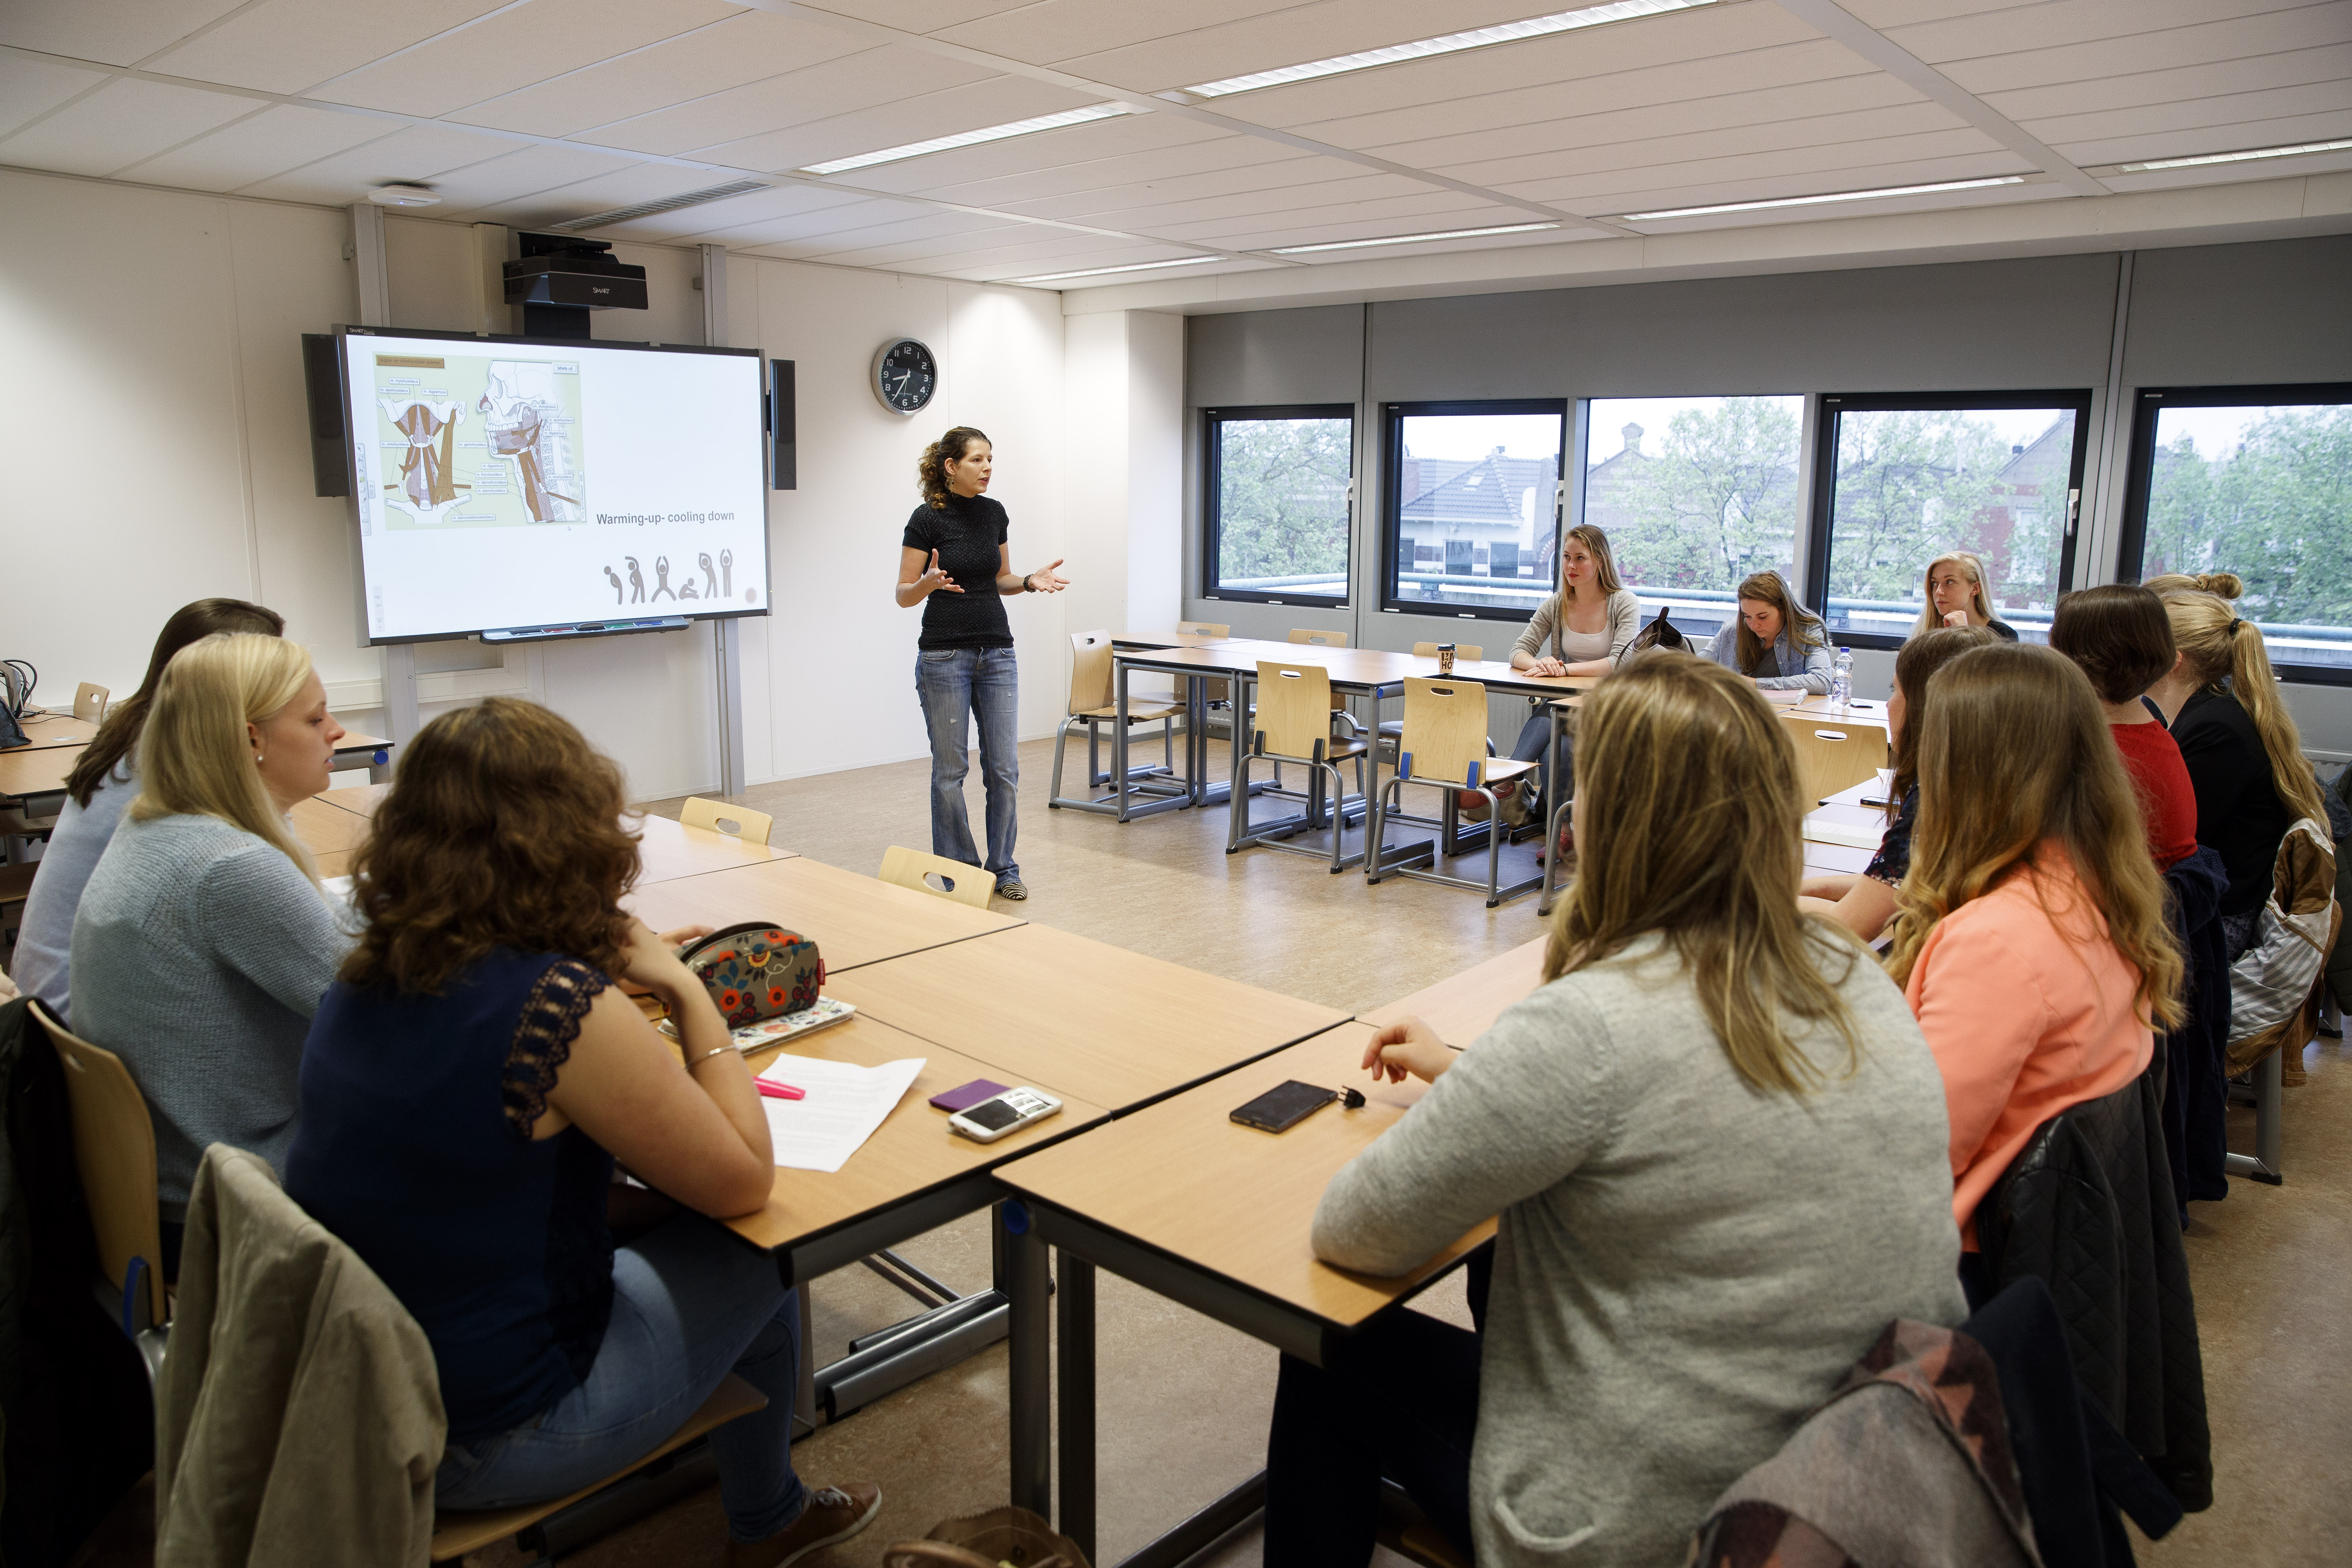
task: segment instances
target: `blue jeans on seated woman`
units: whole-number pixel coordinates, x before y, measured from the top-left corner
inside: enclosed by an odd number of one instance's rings
[[[931,853],[940,857],[985,868],[998,881],[1019,879],[1014,855],[1017,783],[1017,673],[1013,648],[966,648],[919,650],[916,680],[933,756],[930,788]],[[971,836],[963,788],[968,771],[967,738],[973,715],[977,716],[986,806],[987,857],[983,862]]]
[[[467,1447],[450,1446],[436,1477],[436,1503],[447,1509],[500,1508],[559,1497],[612,1477],[660,1445],[682,1426],[731,1369],[767,1395],[768,1406],[714,1429],[710,1438],[730,1532],[739,1542],[758,1542],[791,1527],[806,1507],[806,1493],[792,1465],[790,1447],[800,1345],[798,1296],[782,1284],[773,1258],[691,1214],[674,1216],[614,1253],[612,1316],[585,1381],[530,1423]]]

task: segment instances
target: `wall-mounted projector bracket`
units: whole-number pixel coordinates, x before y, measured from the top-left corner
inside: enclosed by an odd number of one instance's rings
[[[517,236],[520,258],[503,262],[504,302],[523,307],[523,335],[588,340],[592,310],[613,309],[647,309],[646,268],[622,263],[611,255],[612,243],[572,237],[523,232]]]

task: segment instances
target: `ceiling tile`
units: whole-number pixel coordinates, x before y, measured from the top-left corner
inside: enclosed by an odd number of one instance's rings
[[[517,151],[457,170],[434,182],[445,205],[435,216],[462,222],[477,211],[537,196],[559,198],[577,184],[602,175],[646,167],[633,159],[584,150],[530,144]],[[670,171],[691,182],[689,188],[722,183],[705,170]]]
[[[2013,8],[2003,0],[1841,0],[1843,7],[1870,26],[1882,30],[1948,18],[2008,10]],[[2126,5],[2136,0],[2104,0],[2106,4]]]
[[[405,180],[436,183],[440,175],[513,152],[524,144],[506,138],[436,126],[395,127],[395,122],[384,121],[393,133],[243,187],[242,194],[340,206],[362,198],[371,188],[388,181]]]
[[[824,0],[823,9],[909,32],[927,34],[984,17],[1023,9],[1024,0]]]
[[[474,105],[457,116],[471,122],[544,135],[567,135],[642,116],[869,49],[872,43],[806,20],[748,11],[615,58]]]
[[[266,0],[243,11],[202,37],[157,58],[151,68],[164,73],[283,93],[297,93],[494,10],[507,0],[410,0],[399,5],[354,5],[353,0]]]
[[[718,242],[719,232],[759,221],[780,219],[852,204],[866,199],[855,193],[797,184],[788,184],[593,231],[600,237],[661,243]]]
[[[1474,206],[1495,211],[1496,204],[1397,176],[1373,174],[1359,179],[1334,179],[1241,192],[1213,191],[1182,199],[1156,200],[1142,193],[1119,193],[1142,197],[1067,216],[1072,220],[1106,227],[1167,235],[1189,232],[1183,226],[1208,223],[1262,223],[1268,214],[1304,217],[1310,213],[1359,213],[1370,223],[1403,212]]]
[[[1733,159],[1796,160],[1800,166],[1819,167],[1825,160],[1843,163],[1910,161],[1915,158],[2000,151],[2000,144],[1974,127],[1946,124],[1907,132],[1847,136],[1825,133],[1816,122],[1801,122],[1652,140],[1442,167],[1439,171],[1473,184],[1499,188],[1555,175],[1626,169],[1660,169]]]
[[[920,195],[995,207],[1017,207],[1025,203],[1157,182],[1216,170],[1254,168],[1310,156],[1295,149],[1247,136],[1231,135],[1218,140],[1168,147],[1143,153],[1042,169],[985,180],[927,188]]]
[[[0,136],[9,132],[79,94],[110,79],[105,73],[74,68],[21,56],[0,55]]]
[[[316,94],[338,101],[431,117],[442,115],[725,18],[736,9],[717,0],[668,0],[651,7],[637,0],[536,0],[349,75]]]
[[[731,251],[757,250],[771,245],[797,243],[812,233],[813,215],[803,213],[744,224],[704,233],[700,242],[723,244]],[[829,226],[816,227],[814,232],[824,235],[862,222],[878,224],[894,216],[902,217],[925,210],[905,204],[877,199],[844,205],[827,216],[836,220]],[[858,211],[865,213],[862,219],[847,216]]]
[[[2083,141],[2065,144],[2061,150],[2079,164],[2101,164],[2197,155],[2352,138],[2352,105],[2325,112]],[[2255,161],[2231,167],[2239,179],[2281,178],[2300,172],[2294,158]]]
[[[1377,204],[1301,206],[1297,210],[1163,224],[1154,231],[1169,237],[1239,250],[1339,240],[1391,237],[1402,235],[1546,221],[1524,210],[1475,200],[1450,191]]]
[[[0,10],[0,43],[82,59],[128,67],[179,40],[191,32],[236,8],[240,0],[13,0]]]
[[[771,171],[802,168],[834,159],[1081,107],[1099,100],[1069,89],[1015,77],[998,76],[941,91],[882,101],[817,121],[696,149],[693,155],[736,166]]]
[[[0,141],[0,163],[102,176],[264,106],[252,100],[130,79],[118,79],[28,128]]]
[[[2352,109],[2352,79],[2338,79],[2294,86],[2054,115],[2024,122],[2029,132],[2051,145],[2075,144],[2095,139],[2191,130]]]
[[[2005,7],[1990,14],[1932,22],[1888,30],[1889,38],[1925,61],[1938,64],[2077,45],[2284,11],[2306,5],[2310,0],[2055,0],[2043,4]]]
[[[2329,47],[2301,50],[2292,54],[2229,60],[2093,80],[2053,85],[1988,95],[1985,100],[1999,111],[2021,123],[2065,113],[2191,100],[2352,78],[2352,42]]]
[[[1952,62],[1938,68],[1966,89],[1980,96],[2064,83],[2075,83],[2203,64],[2250,59],[2345,44],[2352,38],[2352,0],[2335,2],[2245,18],[2162,30],[2076,45],[2026,50]]]
[[[1361,166],[1308,155],[1295,155],[1281,160],[1231,166],[1198,174],[1174,176],[1150,183],[1150,199],[1154,205],[1276,189],[1296,189],[1326,182],[1360,179],[1368,174]],[[990,206],[1075,221],[1095,222],[1085,215],[1136,204],[1132,186],[1115,192],[1089,190],[1061,196],[1029,201],[990,203]],[[1393,190],[1409,191],[1414,183],[1402,176],[1381,176],[1396,182]]]
[[[1810,154],[1782,153],[1749,160],[1727,159],[1647,169],[1601,171],[1510,187],[1510,194],[1596,216],[1634,210],[1768,199],[2030,173],[2011,153],[1973,153],[1902,162],[1865,163],[1826,150]]]
[[[674,164],[643,163],[551,190],[543,191],[494,204],[477,215],[478,221],[500,221],[515,226],[543,227],[604,212],[660,200],[726,183],[728,176],[722,173]]]
[[[992,78],[995,72],[900,47],[872,48],[594,128],[597,142],[675,155],[744,139],[751,135],[864,110],[899,95],[929,93]]]
[[[1145,113],[1116,117],[1028,136],[964,147],[913,160],[853,171],[845,176],[870,188],[913,192],[933,192],[1047,170],[1108,163],[1169,149],[1234,138],[1234,132],[1171,115]]]
[[[1913,213],[2012,206],[2070,199],[2071,192],[2054,183],[1993,187],[1878,199],[1851,208],[1842,205],[1765,209],[1676,220],[1646,220],[1638,226],[1646,234],[1664,235],[1843,219],[1880,218]],[[1675,206],[1684,203],[1644,203],[1640,210]]]
[[[1152,43],[1181,50],[1190,35],[1276,12],[1320,7],[1297,5],[1297,0],[1191,0],[1180,6],[1160,0],[1040,0],[980,21],[936,29],[938,37],[1034,64],[1053,64]],[[1506,0],[1523,8],[1527,0]],[[1460,26],[1484,25],[1474,20]]]
[[[381,118],[287,106],[272,106],[257,115],[234,122],[198,140],[122,171],[122,177],[148,183],[220,192],[231,191],[347,149],[399,132],[399,124]]]

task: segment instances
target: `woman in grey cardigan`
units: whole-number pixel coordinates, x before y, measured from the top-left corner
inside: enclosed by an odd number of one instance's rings
[[[1830,692],[1832,662],[1825,626],[1820,617],[1798,603],[1780,572],[1769,570],[1750,575],[1738,586],[1738,620],[1718,631],[1705,653],[1712,661],[1753,679],[1760,689],[1801,689],[1818,696]]]
[[[218,634],[192,644],[171,660],[158,683],[140,742],[140,788],[84,889],[72,928],[70,985],[75,1031],[123,1058],[153,1117],[168,1275],[176,1258],[176,1231],[204,1147],[219,1141],[258,1153],[282,1170],[299,1109],[298,1070],[310,1019],[349,949],[286,814],[328,785],[333,748],[345,732],[328,713],[323,688],[301,646],[269,635]]]
[[[1641,628],[1637,596],[1621,583],[1604,531],[1589,523],[1571,528],[1563,540],[1560,591],[1542,603],[1515,645],[1509,662],[1513,668],[1545,677],[1608,675]],[[1539,709],[1526,723],[1511,755],[1518,761],[1544,761],[1549,732],[1549,717]]]
[[[1543,986],[1458,1054],[1416,1019],[1371,1036],[1365,1062],[1377,1075],[1430,1080],[1427,1095],[1329,1184],[1313,1224],[1313,1250],[1333,1266],[1385,1278],[1410,1273],[1488,1216],[1500,1215],[1484,1337],[1407,1310],[1328,1342],[1322,1366],[1284,1357],[1269,1439],[1265,1557],[1269,1568],[1367,1563],[1383,1477],[1402,1485],[1444,1532],[1486,1568],[1651,1568],[1681,1561],[1689,1536],[1729,1482],[1774,1453],[1896,1317],[1948,1326],[1963,1320],[1942,1079],[1900,992],[1843,929],[1797,912],[1799,802],[1794,750],[1754,687],[1717,665],[1678,658],[1642,662],[1605,683],[1586,707],[1573,808],[1583,860],[1553,926]]]

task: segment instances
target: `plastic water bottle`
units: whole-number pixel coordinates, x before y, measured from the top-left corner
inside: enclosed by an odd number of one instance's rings
[[[1853,656],[1850,649],[1841,647],[1836,650],[1831,680],[1830,701],[1833,706],[1843,708],[1851,702],[1853,685]]]

